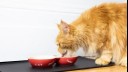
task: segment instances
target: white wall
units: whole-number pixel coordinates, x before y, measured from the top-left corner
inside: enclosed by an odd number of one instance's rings
[[[69,23],[76,19],[80,14],[80,13],[93,6],[105,2],[123,2],[124,0],[81,0],[0,0],[0,62],[6,61],[10,61],[23,60],[27,59],[27,57],[34,55],[41,55],[39,54],[46,55],[59,54],[57,51],[57,47],[55,41],[58,31],[56,24],[60,22],[61,18]],[[78,51],[78,55],[83,55],[82,49],[81,51]]]

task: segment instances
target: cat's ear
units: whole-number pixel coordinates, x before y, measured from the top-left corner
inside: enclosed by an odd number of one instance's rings
[[[60,23],[63,24],[67,25],[69,24],[64,21],[62,19]]]
[[[62,20],[61,21],[61,22],[59,26],[61,29],[65,34],[69,32],[70,28],[69,24],[68,24]]]

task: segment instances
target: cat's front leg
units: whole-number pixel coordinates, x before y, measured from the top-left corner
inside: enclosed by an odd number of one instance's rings
[[[103,52],[102,50],[102,53],[100,57],[95,60],[95,63],[99,65],[106,65],[110,63],[112,58],[112,52],[108,50],[104,50]]]

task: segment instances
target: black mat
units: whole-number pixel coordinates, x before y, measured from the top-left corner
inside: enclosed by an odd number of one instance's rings
[[[56,72],[67,71],[71,70],[86,69],[93,68],[102,67],[100,66],[95,64],[95,61],[91,59],[89,59],[82,57],[78,57],[78,59],[76,63],[74,65],[70,66],[54,66],[51,68],[43,68],[45,69],[42,68],[38,69],[40,68],[36,69],[38,68],[32,68],[30,64],[29,65],[28,61],[24,61],[10,62],[1,62],[0,65],[0,72]],[[108,65],[106,66],[111,66],[115,64],[111,63]]]

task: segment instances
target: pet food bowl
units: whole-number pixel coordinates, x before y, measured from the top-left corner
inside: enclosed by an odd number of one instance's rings
[[[72,65],[76,62],[78,57],[76,56],[74,57],[60,57],[59,59],[57,58],[58,63],[57,61],[57,63],[62,66],[68,65]]]
[[[48,67],[52,67],[52,66],[54,63],[56,59],[55,56],[33,56],[35,57],[30,57],[28,60],[32,67],[40,68],[45,67],[43,68]]]

